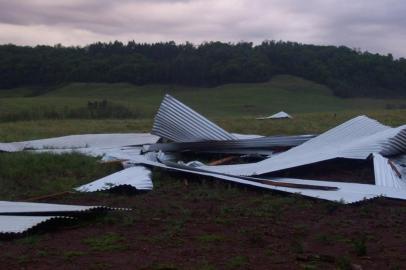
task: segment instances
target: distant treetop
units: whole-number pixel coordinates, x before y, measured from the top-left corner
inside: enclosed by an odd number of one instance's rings
[[[136,84],[177,84],[199,86],[214,86],[226,83],[266,82],[274,75],[283,74],[291,74],[329,86],[337,96],[346,97],[366,96],[377,97],[393,97],[406,96],[406,58],[394,59],[391,54],[385,55],[374,54],[344,47],[307,45],[293,42],[273,41],[265,41],[258,45],[248,42],[233,43],[211,42],[195,45],[190,43],[178,44],[174,42],[163,42],[150,44],[131,41],[126,44],[117,41],[108,43],[99,42],[83,47],[65,47],[61,45],[28,47],[9,44],[0,46],[0,88],[10,88],[28,85],[43,86],[74,82],[126,82]]]

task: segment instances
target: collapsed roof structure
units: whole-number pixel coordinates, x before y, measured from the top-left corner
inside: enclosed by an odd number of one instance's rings
[[[320,135],[268,136],[231,134],[171,96],[166,95],[156,115],[151,134],[92,134],[68,136],[50,139],[0,144],[0,151],[21,151],[61,153],[70,152],[78,152],[93,156],[101,156],[103,161],[108,162],[115,159],[123,164],[124,170],[118,172],[77,188],[81,192],[90,192],[109,189],[120,186],[130,186],[138,190],[153,190],[150,168],[157,168],[195,175],[202,175],[207,177],[258,188],[298,194],[314,198],[351,203],[380,196],[406,200],[406,125],[394,128],[386,126],[365,116],[358,116]],[[324,162],[332,162],[334,168],[339,160],[362,161],[373,170],[372,180],[359,183],[343,177],[339,179],[309,178],[299,173],[298,177],[290,177],[280,173],[314,166],[312,171],[318,171]],[[233,155],[239,163],[225,165],[220,162],[213,164],[204,164],[198,161],[182,163],[191,152],[195,157],[201,155]],[[356,174],[357,168],[353,168],[352,172]]]

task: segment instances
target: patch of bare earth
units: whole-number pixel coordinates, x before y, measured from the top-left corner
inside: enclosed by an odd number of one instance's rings
[[[355,205],[342,205],[316,200],[311,200],[296,196],[253,190],[204,179],[185,180],[182,176],[175,175],[171,177],[161,176],[154,191],[131,196],[112,194],[88,194],[72,195],[47,201],[52,202],[93,205],[106,205],[118,207],[130,207],[135,210],[127,212],[113,212],[101,217],[83,220],[72,225],[59,227],[52,231],[30,236],[21,239],[0,242],[1,251],[0,262],[2,269],[406,269],[406,202],[383,199],[377,199]]]

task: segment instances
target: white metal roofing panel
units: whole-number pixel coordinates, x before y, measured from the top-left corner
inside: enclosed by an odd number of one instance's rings
[[[136,162],[137,163],[161,168],[169,170],[178,171],[192,174],[196,174],[211,177],[254,187],[302,195],[309,197],[333,201],[338,201],[344,203],[352,203],[380,196],[385,196],[391,198],[402,199],[406,199],[406,192],[388,187],[365,184],[349,183],[325,181],[284,178],[272,178],[272,181],[278,181],[286,183],[325,186],[333,186],[338,188],[338,190],[331,190],[327,191],[310,189],[294,188],[269,185],[243,179],[229,175],[223,175],[212,172],[204,172],[191,169],[184,169],[175,167],[171,167],[154,160],[152,153],[146,157],[140,156]]]
[[[255,118],[259,120],[272,119],[276,119],[289,118],[293,118],[292,116],[283,111],[279,112],[270,116],[266,117],[261,117]]]
[[[18,142],[8,143],[0,143],[0,151],[6,151],[10,152],[21,151],[25,149],[64,149],[87,148],[106,148],[119,147],[131,145],[140,145],[154,143],[159,139],[158,137],[147,133],[124,133],[120,134],[94,134],[72,135],[60,137],[36,140]]]
[[[234,133],[230,133],[238,139],[240,140],[245,139],[256,139],[264,137],[265,136],[253,134],[246,134]]]
[[[46,153],[59,154],[74,153],[78,153],[89,156],[98,157],[102,157],[102,161],[115,160],[119,159],[122,160],[129,159],[136,155],[140,155],[142,148],[137,146],[133,147],[126,147],[104,148],[96,148],[90,147],[90,148],[56,149],[50,149],[30,150],[30,152],[37,153]]]
[[[179,101],[169,95],[165,95],[163,100],[156,115],[151,133],[160,137],[177,142],[188,142],[214,140],[235,140],[237,137],[229,133]]]
[[[280,118],[292,118],[292,116],[283,111],[282,111],[280,112],[279,112],[275,114],[270,116],[270,118],[275,118],[273,119]]]
[[[396,167],[401,174],[403,176],[401,177],[403,181],[406,181],[406,155],[398,155],[400,156],[392,157],[391,156],[391,161],[393,161]]]
[[[315,137],[314,135],[298,135],[296,136],[278,136],[262,137],[258,138],[237,140],[215,141],[193,142],[182,142],[178,143],[174,142],[170,143],[158,143],[149,145],[143,148],[143,152],[154,151],[174,152],[191,151],[197,152],[230,153],[248,153],[255,154],[272,153],[272,149],[280,147],[293,147],[301,144]]]
[[[360,201],[364,199],[368,199],[381,196],[390,198],[406,200],[406,193],[402,190],[395,189],[391,187],[387,187],[368,184],[362,184],[346,182],[338,182],[326,181],[314,180],[300,179],[282,178],[277,179],[272,179],[273,181],[277,180],[282,181],[285,183],[299,184],[318,185],[326,185],[338,187],[340,189],[337,191],[323,191],[311,190],[303,192],[300,192],[301,195],[330,200],[330,196],[337,196],[330,194],[338,192],[342,198],[340,199],[346,202],[350,203],[352,202],[356,202],[355,198],[359,198],[358,201]],[[312,193],[308,191],[313,191],[313,195]]]
[[[375,179],[375,184],[379,186],[391,187],[395,189],[403,190],[406,194],[406,180],[402,179],[397,173],[391,165],[389,160],[379,154],[373,154],[374,171]]]
[[[238,175],[258,175],[271,172],[295,167],[337,158],[365,159],[372,153],[379,153],[383,155],[394,155],[406,152],[406,124],[397,128],[393,128],[383,125],[376,121],[365,116],[358,116],[306,142],[285,152],[262,161],[256,163],[232,165],[206,166],[204,169],[216,172]]]
[[[103,206],[91,206],[69,205],[60,204],[40,203],[24,202],[4,201],[0,201],[0,215],[11,215],[28,214],[37,215],[43,213],[68,213],[89,211],[96,210],[111,209]]]
[[[15,152],[20,151],[22,150],[20,146],[15,144],[16,143],[0,143],[0,152]]]
[[[107,176],[95,181],[79,187],[75,189],[82,192],[91,192],[111,189],[111,188],[115,187],[128,185],[133,187],[139,190],[152,190],[153,184],[151,178],[151,170],[143,166],[134,166],[136,167],[131,167],[118,172]]]
[[[71,217],[47,216],[0,216],[0,234],[18,234],[23,233],[37,226],[51,221],[60,220],[67,220],[72,219]]]

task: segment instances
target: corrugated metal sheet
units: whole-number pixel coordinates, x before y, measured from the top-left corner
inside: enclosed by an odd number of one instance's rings
[[[74,219],[70,217],[50,216],[0,216],[0,235],[12,235],[21,234],[33,229],[39,226],[49,223],[57,221],[68,221]]]
[[[130,186],[135,188],[138,190],[152,190],[153,184],[151,178],[151,171],[147,168],[143,166],[134,166],[136,167],[131,167],[118,172],[107,176],[95,181],[85,185],[76,188],[77,191],[84,192],[91,192],[105,190],[121,186]]]
[[[120,210],[117,208],[111,208],[103,206],[90,206],[68,205],[60,204],[38,203],[24,202],[4,201],[0,201],[0,215],[40,215],[44,216],[49,215],[66,215],[84,212],[91,211],[117,210]]]
[[[111,148],[132,145],[141,145],[158,142],[159,137],[146,133],[123,133],[121,134],[92,134],[74,135],[52,138],[37,140],[17,142],[7,143],[0,143],[0,151],[5,151],[10,152],[21,151],[27,149],[36,149],[55,150],[60,149],[62,152],[76,149],[97,148]]]
[[[379,154],[373,154],[373,159],[375,179],[375,184],[379,186],[391,187],[391,188],[403,190],[406,192],[406,181],[401,178],[400,172],[398,172],[396,166],[395,168],[393,163],[391,166],[391,161]]]
[[[266,149],[271,150],[277,148],[293,147],[301,144],[315,137],[315,135],[299,135],[297,136],[278,136],[264,137],[252,139],[221,141],[194,142],[180,143],[166,143],[152,144],[145,147],[144,151],[158,151],[160,150],[166,152],[190,151],[195,152],[229,152],[235,153],[242,149],[244,153],[251,153],[255,154]]]
[[[283,111],[279,112],[270,116],[266,117],[261,117],[255,118],[259,120],[272,119],[278,119],[289,118],[293,118],[292,116]]]
[[[390,158],[397,163],[402,166],[406,166],[406,154],[402,154],[404,155],[399,155],[395,157]]]
[[[238,139],[240,140],[245,139],[255,139],[260,138],[265,136],[254,134],[246,134],[234,133],[230,133]]]
[[[238,138],[227,132],[201,115],[174,98],[167,94],[164,98],[156,115],[151,133],[160,137],[177,142],[209,141],[210,140],[235,140]]]
[[[395,164],[398,170],[401,174],[402,176],[402,180],[406,181],[406,155],[399,155],[394,157],[393,158],[392,156],[390,160]]]
[[[171,167],[156,161],[151,154],[147,156],[149,158],[138,159],[137,163],[156,167],[168,170],[200,175],[214,178],[249,186],[258,188],[290,193],[303,195],[304,196],[320,199],[334,201],[338,201],[344,203],[352,203],[381,196],[399,199],[406,199],[406,194],[403,190],[399,190],[389,187],[366,184],[349,183],[326,181],[285,178],[273,178],[272,181],[278,181],[286,183],[322,186],[330,187],[333,186],[338,188],[338,190],[320,190],[300,188],[293,188],[269,185],[243,179],[236,176],[220,174],[206,171],[200,169],[201,167],[196,168],[188,167],[181,168],[177,167]]]
[[[138,146],[132,147],[125,147],[103,148],[95,148],[91,147],[87,148],[62,149],[47,149],[33,150],[29,150],[29,152],[38,153],[66,154],[67,153],[78,153],[89,156],[97,157],[101,157],[102,161],[117,160],[117,159],[124,160],[136,155],[140,155],[142,148]]]
[[[60,221],[65,222],[71,220],[75,217],[96,212],[103,212],[107,210],[128,210],[130,209],[118,208],[113,208],[101,206],[91,206],[69,205],[57,204],[24,202],[0,201],[0,234],[3,238],[4,235],[9,235],[21,234],[38,226]]]
[[[14,143],[0,143],[0,152],[14,152],[21,151],[21,147],[20,147]]]
[[[406,152],[406,125],[397,128],[393,128],[383,125],[376,121],[365,116],[360,116],[352,119],[310,140],[300,145],[278,155],[256,163],[232,165],[206,166],[205,169],[216,172],[238,175],[258,175],[281,170],[337,158],[365,159],[372,153],[379,153],[383,155],[394,155]]]

